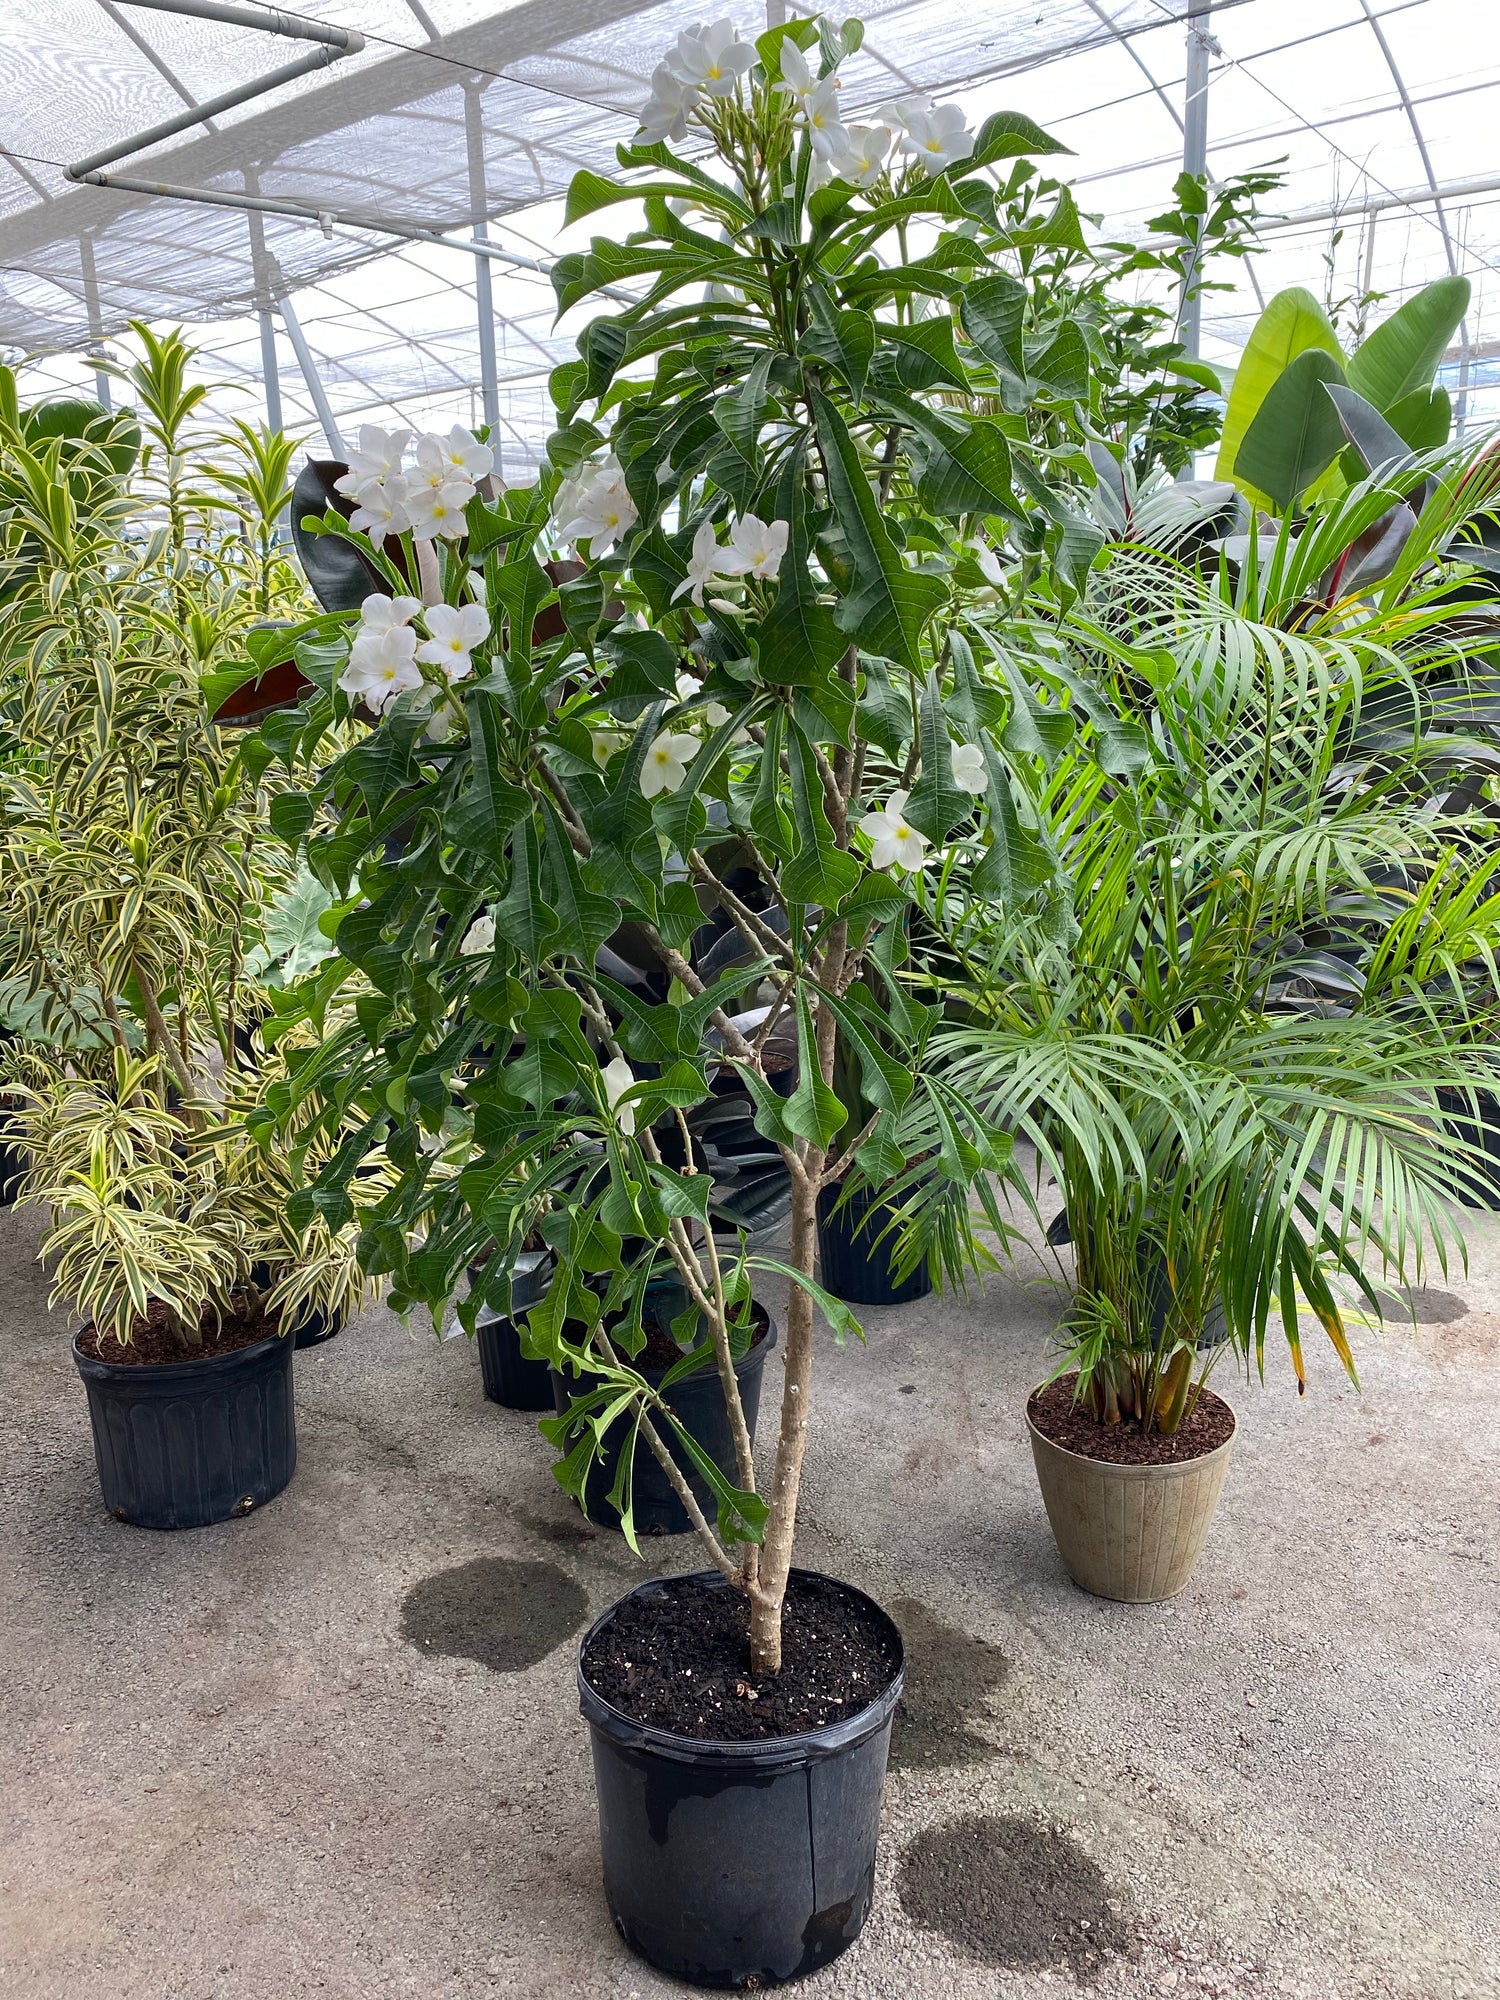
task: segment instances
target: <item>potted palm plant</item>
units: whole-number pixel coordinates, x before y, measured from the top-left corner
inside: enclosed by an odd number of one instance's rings
[[[442,1312],[479,1246],[494,1239],[498,1265],[534,1231],[556,1260],[523,1337],[574,1389],[550,1432],[565,1448],[556,1476],[580,1497],[608,1464],[610,1504],[634,1540],[634,1467],[650,1463],[674,1495],[708,1559],[704,1573],[642,1585],[584,1640],[578,1686],[594,1740],[607,1898],[623,1937],[657,1965],[704,1984],[770,1983],[825,1963],[858,1933],[869,1907],[885,1746],[901,1679],[900,1635],[862,1593],[793,1565],[820,1312],[841,1339],[856,1323],[815,1279],[819,1198],[849,1180],[880,1189],[915,1163],[929,1189],[919,1253],[960,1275],[972,1255],[970,1183],[1002,1227],[989,1179],[1006,1143],[929,1061],[936,1010],[902,978],[911,919],[941,929],[946,903],[926,882],[967,841],[983,892],[1024,902],[1050,870],[1012,795],[1011,761],[1035,762],[1026,691],[981,682],[956,620],[987,583],[974,539],[1070,602],[1099,544],[1066,489],[1092,476],[1071,439],[1089,379],[1087,344],[1064,321],[1037,326],[995,212],[994,172],[1056,145],[1018,114],[969,131],[957,109],[913,100],[856,122],[839,93],[862,31],[800,20],[743,43],[727,23],[682,35],[664,60],[622,179],[578,175],[568,217],[634,204],[644,229],[598,235],[553,270],[560,309],[634,287],[639,301],[593,319],[551,384],[559,419],[538,486],[485,497],[469,439],[435,513],[425,491],[443,441],[362,437],[338,507],[299,525],[378,576],[341,651],[303,650],[317,691],[277,729],[278,754],[310,775],[297,821],[331,897],[364,892],[335,935],[359,1017],[334,1110],[362,1108],[401,1181],[359,1216],[366,1268],[391,1275],[393,1303]],[[727,1221],[708,1162],[725,1087],[741,1093],[789,1202],[790,1250],[775,1256]],[[755,1334],[754,1292],[784,1284],[770,1475],[757,1470],[739,1368]],[[715,1382],[731,1450],[726,1468],[676,1413],[675,1386]],[[367,739],[329,762],[319,740],[357,701],[380,718]],[[359,1212],[350,1152],[316,1189],[331,1217]],[[842,1059],[869,1109],[855,1128],[832,1080]],[[676,1359],[648,1366],[646,1321],[664,1319]],[[1077,231],[1065,193],[1035,227]],[[647,1310],[668,1272],[683,1310]],[[709,162],[672,150],[689,131]]]
[[[151,343],[137,381],[166,494],[137,492],[105,445],[37,439],[7,377],[0,384],[0,496],[10,587],[0,606],[9,734],[0,849],[0,924],[11,1018],[22,1023],[4,1058],[16,1129],[29,1161],[22,1197],[51,1214],[42,1254],[56,1260],[56,1291],[82,1313],[73,1349],[88,1391],[101,1481],[112,1512],[144,1526],[196,1526],[247,1510],[278,1492],[292,1472],[291,1329],[300,1318],[349,1305],[365,1287],[348,1238],[294,1201],[320,1138],[278,1134],[279,1148],[255,1142],[243,1121],[261,1094],[310,1053],[294,1037],[249,1070],[245,1020],[265,1006],[244,965],[283,867],[279,847],[259,839],[267,798],[210,718],[201,686],[264,607],[269,568],[257,559],[252,589],[182,476],[188,350],[175,337]],[[140,533],[145,504],[164,504],[166,527]],[[277,589],[298,587],[282,564]]]
[[[1074,1287],[1057,1373],[1031,1397],[1026,1415],[1046,1507],[1070,1574],[1088,1590],[1132,1602],[1169,1596],[1187,1582],[1217,1504],[1232,1446],[1234,1415],[1206,1378],[1230,1356],[1260,1368],[1269,1318],[1278,1312],[1302,1391],[1301,1317],[1317,1321],[1353,1378],[1348,1299],[1376,1311],[1378,1279],[1414,1280],[1456,1245],[1450,1205],[1483,1179],[1483,1152],[1452,1141],[1438,1115],[1447,1092],[1471,1101],[1490,1076],[1499,865],[1481,810],[1434,811],[1463,769],[1492,769],[1494,727],[1472,668],[1496,637],[1493,603],[1465,584],[1457,534],[1493,507],[1497,474],[1473,448],[1372,474],[1260,540],[1253,526],[1242,563],[1211,570],[1118,543],[1052,642],[1111,685],[1119,722],[1134,728],[1114,777],[1061,743],[1040,805],[1072,884],[1067,923],[1050,927],[973,899],[951,983],[969,1018],[938,1037],[952,1082],[1029,1140],[1066,1202],[1051,1238],[1073,1243]],[[1342,591],[1328,587],[1398,508],[1407,518],[1388,567]]]

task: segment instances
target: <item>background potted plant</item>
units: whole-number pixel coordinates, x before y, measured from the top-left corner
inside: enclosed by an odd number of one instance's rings
[[[1456,1240],[1449,1206],[1481,1178],[1484,1155],[1453,1142],[1436,1116],[1444,1091],[1473,1103],[1495,1023],[1496,857],[1485,819],[1457,779],[1494,768],[1494,726],[1481,667],[1500,627],[1460,552],[1494,504],[1497,476],[1482,447],[1412,462],[1409,452],[1248,544],[1238,564],[1196,564],[1118,543],[1055,630],[1009,628],[1010,647],[1043,641],[1109,684],[1120,722],[1134,731],[1113,775],[1060,739],[1038,811],[1068,871],[1072,916],[1060,928],[971,897],[950,987],[973,1018],[937,1037],[955,1087],[1030,1141],[1066,1201],[1052,1237],[1073,1243],[1074,1291],[1058,1374],[1031,1398],[1027,1418],[1048,1513],[1074,1580],[1104,1596],[1149,1601],[1182,1588],[1197,1558],[1223,1483],[1234,1416],[1204,1381],[1226,1353],[1261,1367],[1268,1317],[1278,1311],[1302,1388],[1299,1314],[1312,1315],[1354,1375],[1341,1289],[1378,1312],[1380,1279],[1420,1281],[1428,1257],[1444,1262]]]
[[[957,1277],[974,1261],[970,1185],[995,1228],[1005,1226],[988,1179],[1006,1143],[928,1060],[937,1010],[904,988],[908,925],[945,921],[925,873],[966,845],[982,893],[1025,901],[1053,872],[1011,789],[1011,758],[1033,759],[1030,688],[979,672],[956,621],[1002,557],[1068,603],[1101,542],[1065,488],[1093,483],[1075,412],[1090,392],[1087,342],[1061,319],[1033,325],[1028,285],[1001,264],[1019,245],[996,211],[998,164],[1058,148],[1026,118],[1006,113],[971,134],[954,108],[913,102],[860,126],[838,118],[839,71],[861,31],[800,21],[743,44],[726,23],[682,36],[658,71],[627,181],[577,176],[569,219],[636,202],[646,228],[558,259],[560,308],[634,281],[641,303],[592,321],[551,383],[560,418],[538,488],[485,498],[476,441],[362,436],[336,507],[300,526],[381,576],[345,645],[298,649],[317,694],[279,722],[269,750],[312,775],[289,825],[334,899],[364,891],[335,933],[341,959],[305,981],[308,1010],[363,982],[355,1020],[317,1066],[338,1117],[360,1110],[401,1177],[360,1219],[366,1268],[391,1274],[393,1301],[441,1313],[481,1244],[517,1245],[517,1216],[556,1254],[550,1286],[526,1321],[529,1350],[581,1384],[554,1431],[569,1442],[557,1476],[576,1495],[616,1449],[609,1499],[633,1538],[632,1467],[649,1453],[698,1535],[712,1569],[633,1592],[585,1640],[579,1685],[594,1734],[609,1901],[623,1935],[658,1964],[712,1984],[783,1978],[825,1961],[857,1934],[869,1906],[881,1775],[901,1656],[895,1629],[860,1593],[792,1567],[818,1310],[843,1338],[853,1319],[814,1279],[819,1194],[856,1175],[881,1188],[915,1164],[929,1186],[915,1251]],[[725,1228],[708,1159],[726,1083],[745,1098],[789,1196],[790,1251],[777,1258]],[[641,1366],[644,1301],[667,1265],[686,1298],[671,1377],[716,1376],[734,1449],[727,1473],[673,1414],[670,1380]],[[761,1489],[737,1373],[752,1280],[785,1280],[782,1387],[770,1479]],[[373,734],[320,769],[320,737],[358,702],[380,715]],[[315,1188],[331,1219],[355,1217],[357,1149],[347,1149]],[[855,1132],[832,1085],[842,1056],[871,1110]],[[676,1799],[664,1848],[641,1819],[643,1796]],[[713,146],[712,169],[667,148],[691,127]],[[808,1677],[818,1632],[833,1632],[834,1678]],[[581,573],[542,561],[557,535],[580,550]],[[1077,230],[1070,197],[1056,196],[1056,228]]]
[[[12,379],[0,377],[0,497],[9,584],[0,607],[7,735],[0,854],[0,926],[14,1035],[4,1061],[29,1166],[23,1197],[51,1214],[42,1254],[56,1259],[56,1290],[83,1314],[74,1349],[88,1391],[105,1502],[124,1519],[160,1527],[201,1525],[261,1503],[285,1485],[295,1460],[289,1331],[301,1315],[345,1307],[364,1291],[352,1244],[312,1215],[293,1228],[284,1202],[324,1135],[278,1134],[278,1146],[248,1144],[242,1117],[297,1059],[290,1044],[271,1056],[245,1030],[265,1006],[244,965],[284,869],[280,848],[259,838],[267,801],[240,755],[212,724],[203,685],[269,604],[296,603],[297,579],[260,538],[217,529],[213,496],[188,478],[188,422],[202,394],[185,379],[190,352],[177,337],[147,341],[147,360],[130,373],[145,416],[140,478],[131,480],[140,428],[97,411],[75,431],[46,431],[17,407]]]

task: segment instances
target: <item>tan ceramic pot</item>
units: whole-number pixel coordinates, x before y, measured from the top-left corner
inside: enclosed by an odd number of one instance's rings
[[[1199,1557],[1221,1496],[1236,1431],[1212,1452],[1181,1463],[1154,1465],[1113,1464],[1065,1450],[1039,1431],[1029,1416],[1027,1420],[1042,1497],[1057,1544],[1073,1581],[1088,1592],[1123,1602],[1144,1603],[1168,1599],[1185,1588]]]

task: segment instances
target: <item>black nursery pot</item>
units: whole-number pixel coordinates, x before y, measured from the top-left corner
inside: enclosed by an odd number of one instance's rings
[[[599,1813],[604,1889],[613,1922],[625,1943],[656,1967],[701,1987],[760,1988],[809,1974],[831,1961],[860,1935],[872,1903],[881,1796],[894,1709],[902,1693],[903,1667],[871,1705],[844,1721],[790,1736],[745,1742],[707,1741],[632,1722],[595,1692],[581,1666],[591,1639],[617,1614],[618,1604],[605,1613],[584,1638],[578,1675],[581,1707],[590,1729]],[[850,1586],[837,1584],[890,1627],[901,1662],[900,1634],[878,1607]],[[659,1596],[665,1585],[655,1580],[638,1586],[631,1598]],[[700,1579],[711,1587],[729,1588],[715,1572]]]
[[[10,1139],[7,1121],[0,1115],[0,1208],[13,1206],[20,1193],[22,1180],[30,1165],[30,1156]]]
[[[476,1321],[475,1332],[486,1400],[518,1411],[537,1412],[555,1408],[549,1363],[523,1355],[517,1320],[543,1297],[549,1282],[553,1259],[549,1251],[522,1252],[511,1271],[509,1314],[482,1307]],[[471,1276],[471,1282],[482,1281],[483,1266]]]
[[[929,1295],[933,1286],[925,1260],[898,1286],[891,1278],[892,1236],[877,1242],[895,1212],[892,1205],[863,1188],[855,1191],[839,1214],[833,1213],[843,1191],[838,1183],[821,1189],[816,1200],[821,1281],[834,1296],[846,1302],[869,1305],[901,1305]]]
[[[1487,1092],[1476,1092],[1479,1117],[1474,1117],[1470,1099],[1460,1091],[1438,1090],[1437,1097],[1446,1130],[1462,1143],[1482,1150],[1486,1162],[1466,1161],[1475,1178],[1460,1198],[1464,1206],[1500,1209],[1500,1096]]]
[[[733,1439],[717,1369],[710,1357],[697,1371],[673,1384],[664,1398],[684,1427],[733,1484],[738,1478]],[[638,1534],[669,1535],[690,1532],[689,1516],[653,1454],[641,1443],[636,1450],[632,1491],[634,1520]],[[777,1341],[777,1323],[768,1313],[766,1334],[734,1364],[746,1422],[752,1441],[755,1435],[764,1363]],[[620,1516],[607,1497],[613,1486],[623,1445],[617,1430],[609,1435],[604,1452],[591,1469],[584,1492],[589,1519],[618,1526]],[[554,1407],[559,1417],[567,1414],[574,1396],[573,1379],[549,1370]],[[712,1521],[718,1505],[698,1471],[683,1467],[689,1486]],[[641,1370],[647,1381],[657,1388],[668,1370]]]
[[[295,1469],[296,1449],[292,1378],[293,1340],[284,1335],[210,1357],[170,1363],[116,1364],[82,1353],[79,1330],[73,1341],[74,1358],[87,1390],[98,1469],[105,1505],[116,1518],[141,1527],[164,1529],[198,1528],[251,1512],[283,1490]]]

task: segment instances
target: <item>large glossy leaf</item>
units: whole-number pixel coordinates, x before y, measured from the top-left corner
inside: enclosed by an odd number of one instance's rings
[[[938,578],[908,569],[890,536],[859,452],[836,409],[819,391],[812,394],[815,419],[822,444],[835,515],[844,534],[856,572],[855,588],[836,614],[840,629],[857,637],[862,645],[915,671],[921,670],[921,635],[928,618],[946,601],[947,589]]]
[[[1232,479],[1239,448],[1271,387],[1296,356],[1312,348],[1343,360],[1336,334],[1317,300],[1307,291],[1294,287],[1277,294],[1267,305],[1254,326],[1237,370],[1228,402],[1215,473],[1216,479]]]
[[[1437,365],[1469,307],[1472,286],[1466,277],[1450,275],[1432,282],[1410,298],[1369,335],[1349,361],[1347,375],[1350,385],[1383,413],[1415,390],[1430,388]]]
[[[1452,404],[1448,391],[1440,386],[1415,390],[1385,410],[1386,420],[1413,451],[1421,452],[1437,448],[1448,442],[1452,427]]]
[[[908,822],[937,846],[944,842],[953,827],[973,809],[974,797],[956,784],[952,775],[952,745],[937,675],[929,672],[922,687],[918,719],[921,771],[904,811]]]
[[[1343,431],[1366,472],[1404,462],[1410,454],[1405,440],[1378,410],[1363,396],[1345,384],[1329,381],[1322,392],[1331,400]]]
[[[812,684],[834,667],[848,643],[835,624],[832,607],[821,603],[808,569],[808,541],[804,471],[805,452],[800,444],[788,454],[778,486],[775,517],[789,523],[788,544],[781,563],[776,596],[760,627],[757,646],[761,680],[771,684],[803,686]]]
[[[1331,387],[1344,387],[1343,368],[1337,359],[1318,347],[1302,351],[1270,387],[1240,444],[1233,473],[1239,486],[1268,496],[1283,513],[1332,463],[1345,444],[1344,426],[1328,392]]]

